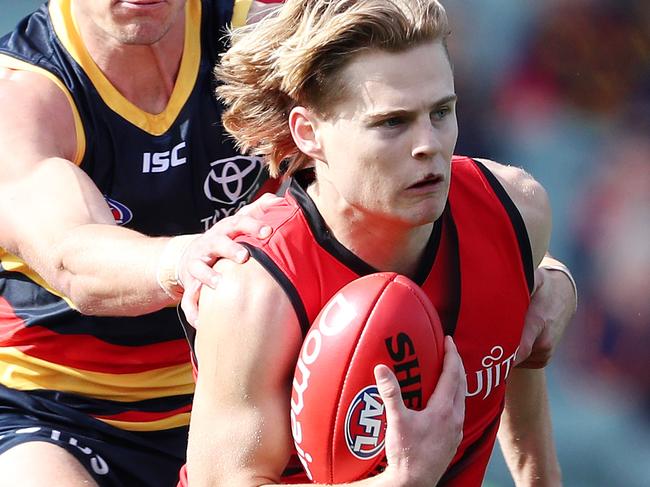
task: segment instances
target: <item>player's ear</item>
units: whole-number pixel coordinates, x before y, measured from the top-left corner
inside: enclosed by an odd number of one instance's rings
[[[312,111],[302,106],[296,106],[291,111],[289,117],[289,127],[295,143],[298,149],[306,155],[313,159],[323,161],[324,156],[320,138],[318,134],[318,118]]]

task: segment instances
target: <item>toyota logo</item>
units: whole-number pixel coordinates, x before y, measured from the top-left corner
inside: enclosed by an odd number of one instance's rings
[[[204,183],[204,192],[207,198],[212,201],[223,204],[231,205],[237,202],[249,194],[255,187],[262,173],[263,167],[262,159],[259,157],[240,156],[232,157],[215,161],[210,164],[212,168]]]

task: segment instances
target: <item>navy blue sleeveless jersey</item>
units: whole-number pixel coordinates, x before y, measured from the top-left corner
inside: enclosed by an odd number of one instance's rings
[[[240,156],[220,126],[221,107],[214,97],[213,67],[223,47],[223,30],[233,16],[233,0],[188,0],[185,9],[185,45],[177,81],[166,109],[161,114],[149,114],[134,106],[111,85],[88,55],[74,23],[69,0],[53,0],[23,20],[14,31],[0,39],[0,66],[38,72],[54,81],[68,97],[75,117],[77,140],[75,163],[89,175],[104,195],[118,223],[151,236],[201,232],[250,201],[268,177],[259,158]],[[21,260],[0,249],[0,381],[4,386],[60,400],[112,425],[133,431],[151,431],[187,425],[193,384],[187,344],[173,307],[136,318],[86,317],[77,312],[69,300],[52,289]]]

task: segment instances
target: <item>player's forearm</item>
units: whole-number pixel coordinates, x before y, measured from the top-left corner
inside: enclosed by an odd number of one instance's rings
[[[113,225],[95,224],[88,224],[79,226],[67,232],[54,246],[49,262],[44,263],[41,275],[55,288],[69,298],[82,313],[98,315],[128,316],[142,314],[160,309],[174,301],[160,287],[156,278],[160,257],[168,240],[167,238],[150,238],[131,230]]]
[[[554,281],[554,286],[562,286],[563,292],[560,294],[565,297],[566,302],[564,306],[568,311],[566,314],[566,322],[570,321],[577,308],[578,293],[577,286],[572,274],[566,265],[547,252],[539,265],[540,268],[552,271],[550,276],[559,277],[559,281]]]
[[[556,487],[562,485],[560,468],[553,440],[544,369],[513,369],[508,384],[505,409],[501,421],[498,437],[503,454],[517,487]]]

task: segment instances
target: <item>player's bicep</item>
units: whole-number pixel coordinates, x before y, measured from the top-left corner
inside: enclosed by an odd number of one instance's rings
[[[199,304],[199,323],[195,344],[199,370],[193,409],[188,452],[188,474],[191,481],[212,481],[219,485],[247,485],[278,480],[291,452],[290,419],[290,381],[301,341],[300,329],[292,307],[286,295],[257,262],[252,259],[242,266],[225,260],[217,265],[223,278],[215,290],[204,288]]]
[[[40,255],[45,256],[51,254],[57,238],[70,229],[84,223],[111,223],[112,219],[106,203],[90,178],[68,159],[74,156],[76,139],[74,122],[69,103],[59,88],[42,76],[31,73],[16,72],[10,76],[4,76],[0,82],[0,186],[0,226],[3,230],[0,240],[0,246],[15,253]],[[4,69],[5,74],[11,71]]]
[[[45,75],[35,72],[7,68],[0,65],[0,141],[4,150],[0,153],[3,162],[0,171],[10,171],[17,174],[25,167],[25,162],[36,161],[53,157],[58,157],[73,161],[78,154],[77,144],[83,142],[77,139],[83,137],[83,132],[75,117],[75,111],[72,100],[64,87]],[[4,60],[0,54],[0,64]]]

